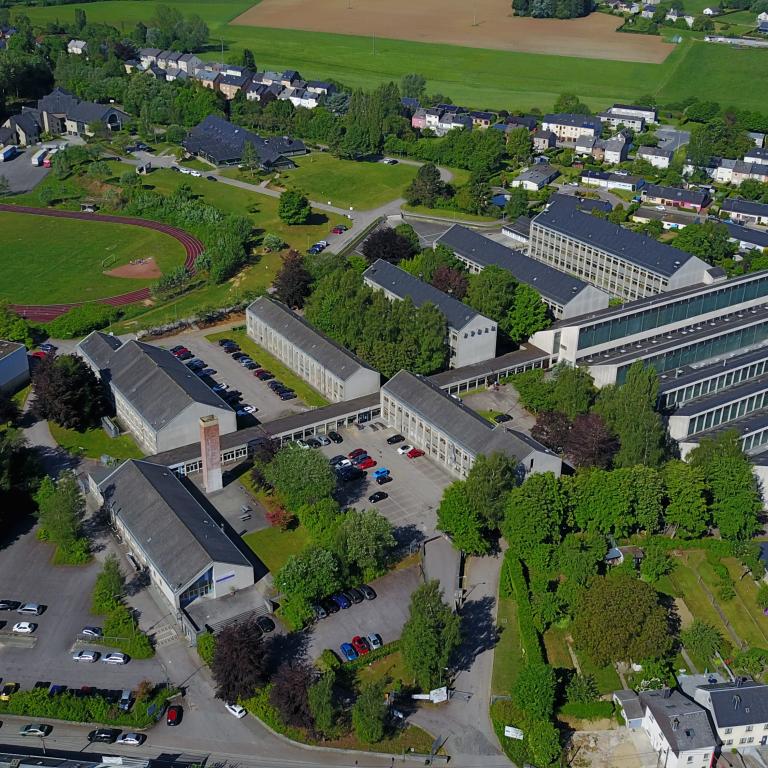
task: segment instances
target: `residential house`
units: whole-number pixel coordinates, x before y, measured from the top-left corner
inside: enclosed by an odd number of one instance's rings
[[[757,26],[757,32],[761,34],[768,34],[768,21],[760,21]]]
[[[88,51],[88,45],[86,41],[75,39],[73,39],[68,42],[67,49],[67,53],[75,55],[87,55]]]
[[[418,108],[414,113],[411,118],[411,125],[414,130],[422,130],[427,127],[426,116],[427,110],[422,108]]]
[[[284,87],[292,87],[296,85],[301,79],[299,72],[294,70],[285,70],[280,77],[280,81]]]
[[[602,143],[603,157],[604,163],[611,165],[616,165],[626,160],[630,143],[622,137],[613,138]]]
[[[155,64],[159,67],[166,70],[171,67],[177,67],[177,63],[182,55],[182,53],[175,51],[161,51],[157,56]]]
[[[444,112],[439,119],[435,132],[439,136],[443,136],[452,130],[459,129],[471,130],[473,126],[473,119],[467,114],[451,112]]]
[[[681,209],[671,209],[657,210],[657,208],[652,206],[640,206],[631,216],[632,221],[638,223],[645,224],[651,221],[660,221],[664,230],[680,230],[691,224],[697,224],[701,223],[701,217],[694,213],[682,211]]]
[[[569,145],[574,144],[580,136],[592,136],[598,138],[602,132],[602,125],[600,120],[586,115],[570,114],[548,114],[543,117],[541,124],[543,130],[549,130],[555,133],[558,141]]]
[[[279,84],[274,84],[268,85],[264,83],[253,80],[246,86],[244,92],[248,101],[257,101],[263,103],[267,103],[278,98],[280,94],[283,90],[283,86]]]
[[[740,251],[749,251],[753,250],[762,251],[768,248],[768,232],[761,230],[748,227],[728,221],[723,223],[729,232],[729,238],[731,242],[736,243]]]
[[[738,186],[744,181],[749,180],[755,180],[761,183],[768,183],[768,164],[754,163],[749,163],[742,161],[736,161],[734,164],[731,177],[731,183]]]
[[[707,7],[702,11],[703,15],[710,17],[715,17],[721,15],[722,11],[719,7],[715,6],[710,6],[712,7]]]
[[[580,179],[581,183],[585,185],[594,186],[610,189],[618,189],[626,191],[634,192],[644,185],[645,181],[642,177],[621,173],[615,173],[600,171],[587,170],[582,172]]]
[[[307,89],[294,88],[292,89],[286,89],[287,93],[286,97],[297,108],[301,107],[308,109],[313,109],[321,103],[321,96],[317,93],[306,90]]]
[[[336,90],[335,86],[325,81],[308,81],[306,84],[306,89],[309,93],[316,94],[323,96],[327,96],[335,92]]]
[[[165,73],[165,77],[166,81],[171,82],[178,80],[183,81],[187,80],[190,76],[183,70],[176,67],[168,68]]]
[[[743,158],[744,162],[747,163],[762,165],[768,165],[768,148],[755,147],[746,153]]]
[[[515,459],[520,480],[530,473],[549,472],[559,476],[563,464],[550,450],[523,433],[508,429],[501,425],[495,426],[424,377],[402,370],[381,387],[381,419],[389,426],[405,437],[408,442],[424,451],[427,457],[460,478],[466,477],[478,456],[500,453]]]
[[[557,136],[551,131],[542,129],[535,132],[533,136],[533,147],[536,152],[543,152],[556,146]]]
[[[753,142],[756,147],[761,148],[765,146],[765,138],[766,134],[760,132],[752,131],[746,131],[747,135]]]
[[[401,97],[401,104],[404,110],[406,115],[410,113],[411,114],[421,108],[420,102],[418,99],[409,97]]]
[[[768,739],[768,685],[740,677],[736,681],[703,685],[696,689],[693,699],[709,711],[716,732],[724,748],[742,750],[752,746],[765,746]]]
[[[185,53],[178,58],[176,65],[179,69],[185,72],[189,75],[194,75],[196,71],[204,66],[204,62],[200,58],[193,54]]]
[[[684,19],[688,27],[691,28],[694,22],[694,16],[687,14],[683,14],[679,13],[676,9],[672,9],[665,15],[665,20],[675,23],[680,19]]]
[[[346,401],[378,392],[380,384],[380,375],[352,353],[318,331],[284,305],[267,297],[260,297],[246,309],[247,334],[265,351],[274,356],[329,400],[333,402]]]
[[[645,186],[642,193],[643,200],[649,203],[690,210],[700,213],[710,205],[711,201],[709,194],[706,190],[695,190],[649,184]]]
[[[650,4],[647,4],[642,7],[641,13],[641,17],[651,19],[654,14],[656,9],[654,5]]]
[[[279,84],[282,85],[282,74],[270,71],[264,71],[266,72],[254,74],[254,81],[262,82],[267,85]]]
[[[157,80],[161,82],[166,82],[166,70],[160,67],[155,64],[151,64],[143,73],[153,79]]]
[[[742,162],[735,159],[725,158],[717,160],[717,165],[711,170],[711,174],[708,170],[706,174],[719,183],[728,184],[732,183],[734,170],[738,162]],[[685,171],[687,166],[683,166]]]
[[[0,340],[0,393],[13,394],[27,384],[30,378],[29,367],[29,361],[25,345],[12,341]]]
[[[154,48],[141,48],[138,52],[139,62],[142,68],[146,69],[150,66],[157,63],[157,58],[161,51],[160,49]]]
[[[527,128],[532,133],[536,130],[538,123],[537,117],[527,116],[509,115],[504,122],[504,125],[508,126],[512,129],[523,127]]]
[[[758,14],[756,19],[757,23],[764,22],[768,22],[768,11],[764,11],[759,14]]]
[[[446,341],[449,349],[449,367],[456,368],[492,359],[496,356],[497,327],[495,322],[477,312],[467,305],[396,266],[380,259],[366,269],[363,275],[364,282],[375,290],[381,291],[390,300],[402,300],[409,297],[417,308],[425,304],[434,304],[446,320],[448,337]]]
[[[593,157],[597,146],[598,140],[595,136],[587,135],[581,135],[576,141],[574,149],[575,154],[579,156],[588,156]]]
[[[637,151],[636,156],[652,165],[653,167],[661,169],[667,169],[671,162],[673,155],[672,150],[665,150],[658,147],[646,146],[640,146]]]
[[[194,78],[204,87],[218,92],[221,78],[221,74],[217,71],[210,69],[198,69],[195,73]]]
[[[231,100],[247,86],[251,79],[252,75],[248,72],[241,74],[220,74],[218,82],[218,89],[227,100]]]
[[[233,165],[241,161],[245,144],[250,142],[256,151],[260,166],[264,171],[282,167],[294,167],[290,157],[307,153],[306,147],[301,141],[285,136],[264,138],[241,127],[235,125],[217,116],[209,115],[189,133],[181,144],[191,154],[198,155],[217,165]]]
[[[730,219],[743,224],[756,224],[768,226],[768,204],[759,203],[738,198],[728,198],[721,203],[720,211],[726,213]]]
[[[495,113],[482,111],[471,111],[468,116],[472,119],[472,126],[476,128],[483,129],[489,128],[496,119]]]
[[[538,191],[552,182],[560,175],[558,170],[546,163],[537,163],[522,171],[519,175],[512,180],[511,187],[521,187],[527,191]]]
[[[3,123],[4,128],[9,129],[10,134],[7,140],[2,141],[3,145],[9,143],[24,147],[34,145],[40,140],[41,128],[34,110],[29,110],[25,109],[19,114],[13,115]]]

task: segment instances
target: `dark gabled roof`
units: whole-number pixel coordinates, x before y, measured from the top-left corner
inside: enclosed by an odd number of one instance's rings
[[[530,116],[519,116],[511,115],[506,118],[506,124],[510,125],[514,125],[518,127],[525,127],[532,131],[535,129],[538,124],[537,118]]]
[[[248,567],[250,562],[220,527],[200,501],[184,484],[174,472],[164,466],[144,461],[128,460],[98,485],[115,517],[121,521],[141,548],[153,566],[175,591],[182,589],[213,561]]]
[[[409,297],[417,308],[429,302],[436,306],[444,316],[449,326],[457,331],[462,329],[470,322],[481,316],[474,309],[396,266],[379,259],[364,271],[362,277],[401,299]]]
[[[456,400],[426,378],[401,370],[382,387],[382,391],[404,402],[427,422],[448,436],[456,443],[475,455],[499,452],[522,461],[534,451],[548,453],[546,448],[532,439],[517,432],[499,427],[494,428],[489,422],[474,411]]]
[[[56,88],[38,101],[38,110],[54,114],[63,114],[68,118],[80,122],[87,123],[102,120],[107,112],[114,111],[119,114],[127,116],[125,113],[111,105],[106,105],[83,101],[60,88]]]
[[[542,123],[565,125],[576,127],[580,127],[591,128],[600,133],[602,126],[600,120],[587,115],[562,113],[546,114],[542,119]]]
[[[517,250],[511,249],[460,225],[455,225],[438,239],[437,243],[444,245],[465,258],[483,267],[494,265],[507,270],[520,282],[531,286],[543,296],[563,307],[588,286],[585,282],[531,258]]]
[[[402,97],[401,102],[402,106],[410,108],[415,110],[420,108],[420,103],[418,99],[409,97]]]
[[[617,111],[628,110],[635,110],[642,111],[651,112],[655,114],[657,111],[656,107],[633,105],[619,104],[615,104],[610,108]]]
[[[727,198],[721,205],[721,210],[729,212],[733,212],[756,216],[768,217],[768,204],[750,201],[739,198]]]
[[[474,119],[489,120],[493,119],[497,116],[492,112],[483,111],[473,111],[468,114]]]
[[[247,312],[253,314],[268,326],[287,339],[306,355],[315,360],[339,379],[345,381],[361,369],[374,370],[351,352],[323,334],[283,304],[267,297],[259,297],[248,307]]]
[[[642,177],[623,173],[619,173],[591,170],[587,170],[581,172],[581,178],[603,180],[608,182],[613,181],[617,183],[629,183],[636,187],[643,180]]]
[[[533,138],[535,139],[539,139],[541,138],[549,140],[556,139],[556,135],[552,131],[548,130],[539,129],[534,133]]]
[[[242,88],[248,83],[251,77],[249,74],[243,74],[237,75],[225,74],[220,77],[219,81],[220,85],[225,85]]]
[[[557,193],[550,198],[550,202],[556,202],[560,205],[566,206],[569,205],[580,210],[590,212],[593,210],[599,210],[608,213],[612,211],[612,206],[609,202],[594,198],[579,197],[575,195],[569,195]]]
[[[546,163],[535,163],[520,173],[516,178],[517,179],[530,181],[539,184],[545,184],[550,182],[560,175],[558,170]]]
[[[86,337],[77,345],[77,349],[85,356],[100,370],[106,369],[114,352],[122,345],[122,341],[118,337],[97,331],[94,331]]]
[[[31,110],[27,110],[11,117],[10,119],[13,124],[22,130],[25,135],[29,138],[37,138],[40,134],[41,128],[38,122],[38,112]]]
[[[502,226],[503,228],[509,230],[526,237],[530,236],[530,231],[532,219],[525,215],[517,217],[514,222],[508,222]]]
[[[161,430],[193,403],[202,403],[216,409],[231,412],[231,408],[185,365],[168,351],[142,342],[131,340],[124,344],[114,352],[109,361],[110,383],[155,430]]]
[[[717,741],[710,724],[706,710],[698,704],[690,700],[679,691],[666,689],[643,692],[639,694],[641,703],[650,710],[670,747],[677,756],[682,752],[700,749],[714,749]]]
[[[730,238],[752,244],[764,249],[768,248],[768,232],[764,230],[758,230],[740,225],[730,221],[722,222],[729,232]]]
[[[139,57],[151,56],[152,57],[157,57],[157,55],[161,53],[161,50],[157,48],[139,48],[138,53]]]
[[[731,727],[768,723],[768,685],[748,680],[738,684],[731,682],[699,686],[699,690],[705,691],[709,694],[712,714],[718,728]]]
[[[768,160],[768,148],[760,148],[756,147],[744,153],[744,159],[751,158],[756,158],[766,160]]]
[[[647,155],[663,157],[671,159],[674,153],[670,150],[665,150],[659,147],[647,146],[639,146],[637,152],[638,155]]]
[[[573,205],[562,203],[560,195],[552,200],[547,208],[534,219],[534,225],[543,226],[604,250],[621,258],[666,277],[672,277],[680,267],[694,257],[690,254],[673,247],[661,243],[652,238],[633,232],[606,220],[583,212]]]
[[[702,207],[709,199],[709,195],[706,191],[696,190],[690,190],[666,186],[649,184],[645,186],[643,193],[645,197],[650,197],[692,203]]]

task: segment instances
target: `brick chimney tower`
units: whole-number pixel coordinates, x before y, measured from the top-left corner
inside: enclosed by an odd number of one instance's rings
[[[200,439],[202,460],[203,486],[206,493],[210,494],[223,488],[221,464],[220,439],[218,420],[214,415],[200,417]]]

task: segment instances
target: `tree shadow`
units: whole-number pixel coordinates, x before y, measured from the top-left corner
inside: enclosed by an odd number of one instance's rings
[[[425,540],[425,536],[423,532],[413,524],[409,524],[404,526],[399,526],[394,529],[393,534],[396,541],[396,551],[407,553],[418,544],[420,544]]]
[[[308,653],[310,636],[310,631],[293,632],[274,634],[270,636],[268,642],[269,646],[268,661],[271,676],[284,661],[306,661]]]
[[[470,600],[465,603],[460,612],[461,619],[462,641],[454,656],[453,662],[455,669],[465,671],[469,669],[477,656],[495,646],[499,638],[499,633],[495,624],[493,614],[495,598],[489,595],[476,600]]]
[[[329,221],[329,217],[325,213],[314,211],[312,213],[305,223],[305,225],[313,226],[317,226],[325,224]]]

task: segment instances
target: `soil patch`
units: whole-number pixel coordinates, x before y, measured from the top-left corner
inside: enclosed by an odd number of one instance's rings
[[[490,49],[652,63],[661,63],[674,48],[657,36],[636,35],[616,32],[623,19],[598,12],[584,18],[566,20],[513,17],[509,0],[480,0],[470,3],[460,0],[393,0],[383,3],[379,0],[263,0],[230,22],[233,24],[385,38]]]
[[[162,272],[152,257],[132,261],[127,264],[114,268],[104,273],[112,277],[139,279],[157,279],[162,276]]]

